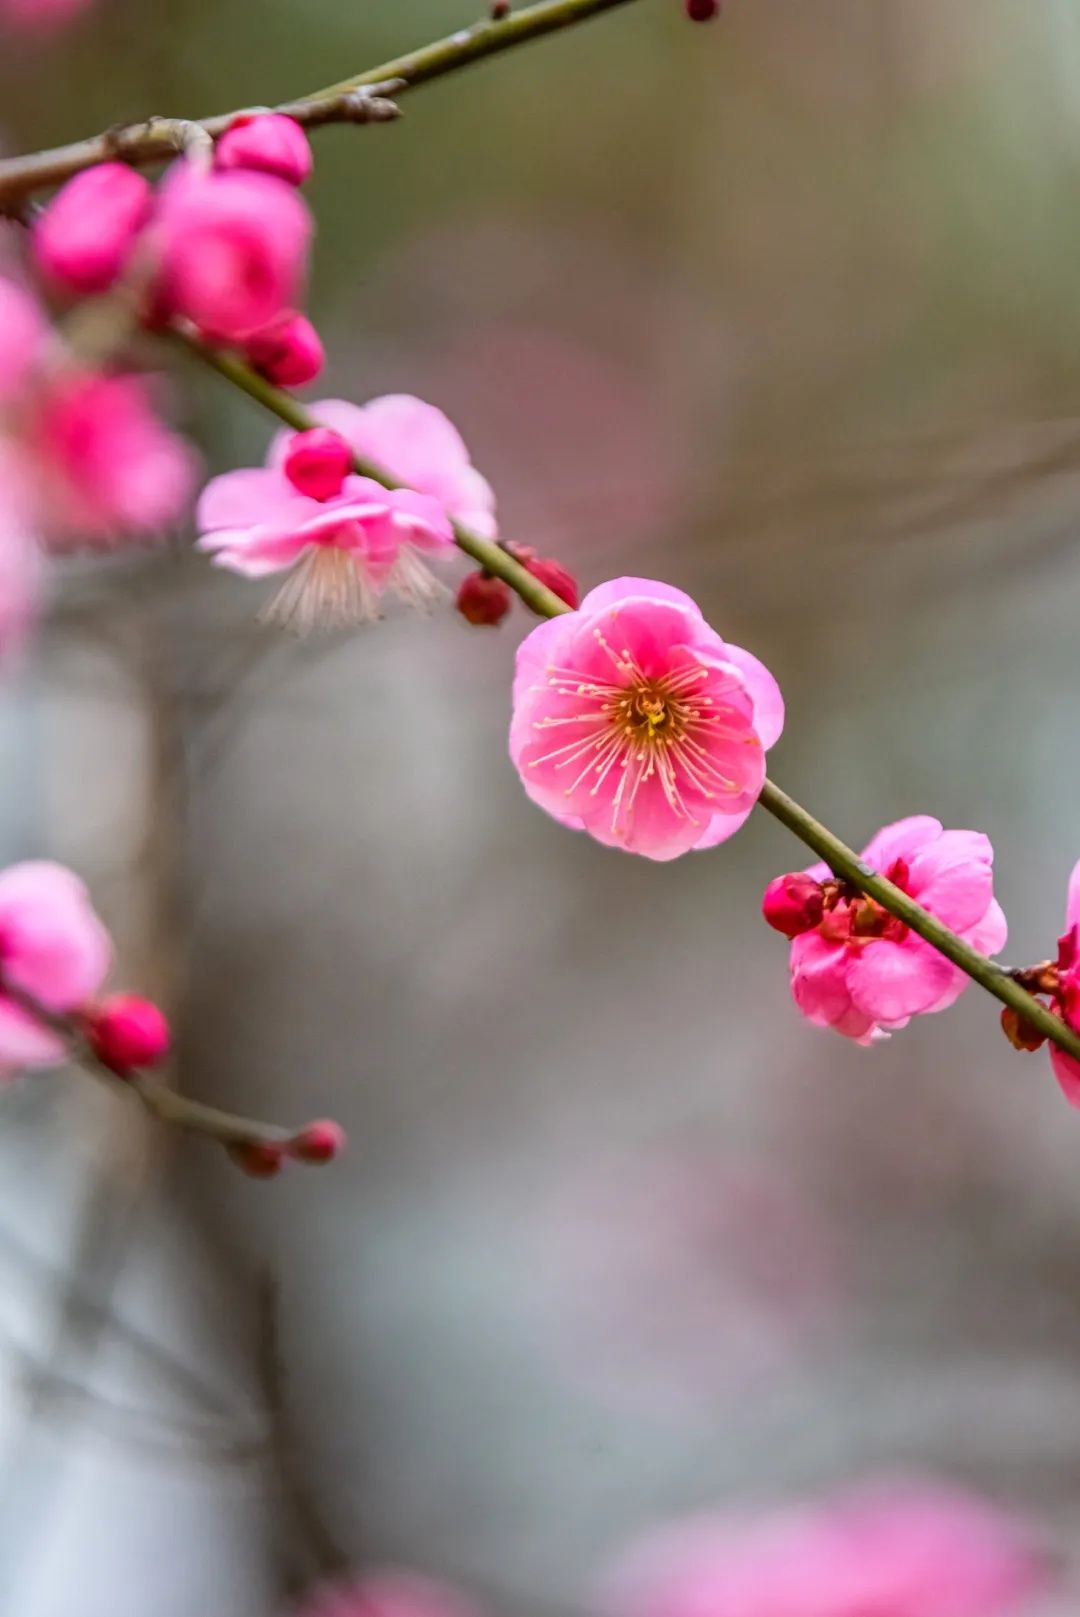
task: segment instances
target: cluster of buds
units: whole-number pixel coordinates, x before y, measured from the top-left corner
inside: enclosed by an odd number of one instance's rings
[[[456,604],[458,612],[473,626],[497,626],[507,615],[511,608],[513,596],[509,586],[495,575],[482,568],[466,575],[457,591]],[[507,542],[503,548],[541,583],[573,610],[579,605],[579,588],[576,578],[556,560],[542,557],[531,547]]]
[[[345,1131],[333,1120],[318,1120],[307,1125],[293,1134],[276,1139],[262,1138],[228,1144],[226,1149],[230,1159],[250,1177],[260,1179],[276,1178],[289,1161],[318,1166],[328,1164],[341,1155],[346,1145]]]
[[[238,115],[212,149],[197,140],[156,189],[144,176],[121,162],[106,162],[77,175],[62,188],[34,222],[32,240],[37,266],[56,291],[82,297],[124,287],[147,323],[185,322],[207,341],[233,346],[271,382],[295,387],[315,379],[323,365],[323,347],[310,321],[293,306],[303,286],[312,231],[310,213],[296,191],[312,172],[312,155],[305,132],[293,118],[270,112]]]

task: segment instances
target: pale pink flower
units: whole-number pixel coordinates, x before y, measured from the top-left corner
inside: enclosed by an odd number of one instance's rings
[[[1046,1573],[1031,1536],[1020,1523],[977,1498],[937,1484],[877,1485],[816,1504],[754,1515],[704,1516],[658,1531],[623,1559],[608,1579],[601,1599],[607,1617],[1002,1617],[1028,1609],[1030,1600],[1045,1589]]]
[[[377,616],[382,596],[388,591],[416,606],[430,605],[442,592],[421,557],[453,549],[453,530],[438,500],[408,489],[388,490],[374,480],[345,471],[351,457],[343,456],[334,479],[324,485],[320,499],[300,489],[312,487],[302,456],[290,457],[290,446],[299,435],[290,434],[274,443],[266,469],[238,470],[212,479],[198,504],[199,548],[212,554],[217,564],[254,579],[289,570],[291,576],[264,616],[301,632],[317,627],[344,626]]]
[[[372,1572],[352,1581],[323,1586],[300,1609],[296,1617],[479,1617],[478,1609],[454,1588],[410,1570],[389,1568]]]
[[[8,279],[0,277],[0,406],[5,406],[23,390],[44,352],[48,333],[47,324],[34,298],[24,289]]]
[[[239,342],[266,324],[295,302],[305,274],[312,227],[309,211],[292,186],[269,174],[245,171],[203,173],[185,161],[174,166],[161,187],[154,240],[159,266],[157,301],[161,315],[187,317],[208,337]]]
[[[459,432],[440,409],[410,395],[386,395],[361,406],[342,400],[327,400],[313,405],[310,412],[319,422],[341,433],[358,455],[409,488],[437,499],[449,516],[483,538],[497,538],[494,490],[471,462],[469,452]]]
[[[782,732],[784,708],[777,681],[753,655],[726,643],[705,621],[694,600],[675,588],[650,580],[622,577],[591,591],[577,610],[540,624],[518,648],[509,750],[529,796],[562,824],[586,831],[600,842],[663,861],[691,850],[712,847],[730,837],[748,818],[764,782],[765,754]]]
[[[81,295],[100,293],[112,286],[127,266],[153,208],[154,193],[148,179],[124,163],[114,162],[96,165],[68,181],[33,222],[31,237],[36,263],[46,278],[60,287]]]
[[[792,941],[790,958],[792,990],[798,1009],[812,1022],[866,1044],[906,1025],[913,1015],[943,1011],[955,1002],[970,982],[966,974],[871,900],[838,884],[831,888],[820,924]],[[993,894],[993,849],[986,835],[968,830],[944,830],[938,819],[916,815],[883,828],[863,851],[862,860],[874,871],[885,876],[980,952],[993,955],[1003,947],[1008,933],[1005,917]],[[806,874],[824,883],[832,876],[826,865],[811,866]]]
[[[69,870],[52,862],[38,861],[15,865],[0,873],[0,1068],[8,1071],[56,1064],[64,1058],[64,1042],[3,990],[16,988],[50,1013],[76,1012],[100,989],[109,965],[111,949],[108,933],[94,911],[83,883]]]
[[[180,516],[194,489],[198,461],[188,444],[165,428],[153,410],[145,380],[133,375],[110,375],[63,371],[43,385],[25,429],[30,448],[39,462],[46,538],[56,546],[136,532],[161,530]]]

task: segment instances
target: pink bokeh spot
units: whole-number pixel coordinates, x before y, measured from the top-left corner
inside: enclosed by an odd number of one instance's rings
[[[93,909],[83,883],[68,869],[46,860],[15,865],[0,873],[0,1068],[8,1071],[56,1064],[64,1058],[64,1042],[3,991],[4,984],[21,991],[50,1012],[63,1013],[77,1010],[99,990],[110,964],[111,948],[108,934]]]
[[[936,1482],[879,1483],[816,1503],[752,1515],[702,1516],[655,1532],[618,1562],[600,1595],[605,1617],[879,1617],[1005,1617],[1030,1609],[1030,1601],[1046,1589],[1047,1573],[1032,1536],[1020,1522],[982,1500]]]
[[[605,583],[586,596],[579,609],[539,625],[518,648],[509,752],[530,798],[562,824],[584,830],[600,842],[656,860],[671,860],[690,850],[715,846],[735,833],[750,814],[764,781],[766,749],[780,736],[784,703],[774,678],[756,657],[726,643],[706,622],[695,602],[681,591],[653,580],[622,578]]]
[[[867,1045],[907,1025],[912,1016],[940,1012],[953,1004],[970,983],[966,974],[871,900],[841,888],[817,925],[792,940],[790,962],[792,994],[806,1019]],[[947,830],[932,816],[913,816],[886,827],[873,838],[861,856],[869,868],[887,877],[981,953],[994,954],[1003,947],[1008,933],[1004,915],[993,895],[993,849],[987,837],[975,831]],[[824,883],[832,874],[820,863],[805,873]]]

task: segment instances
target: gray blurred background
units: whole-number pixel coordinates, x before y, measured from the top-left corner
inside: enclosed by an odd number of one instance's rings
[[[185,537],[166,554],[70,564],[29,667],[0,693],[0,857],[55,854],[83,872],[122,944],[120,979],[165,996],[180,1028],[179,1076],[191,1093],[272,1118],[338,1115],[353,1141],[340,1166],[256,1185],[200,1144],[176,1144],[73,1076],[37,1079],[4,1097],[0,1143],[0,1612],[14,1617],[269,1617],[333,1560],[406,1564],[452,1580],[505,1617],[580,1613],[608,1556],[655,1521],[732,1500],[751,1504],[906,1468],[952,1477],[1031,1515],[1066,1556],[1080,1524],[1080,1130],[1044,1059],[1012,1053],[980,993],[870,1052],[804,1026],[788,1000],[785,945],[757,917],[765,881],[805,859],[764,814],[721,850],[656,867],[565,832],[526,803],[505,754],[509,677],[523,610],[495,633],[403,616],[349,638],[297,645],[254,627],[261,588],[208,571]],[[731,0],[716,28],[689,27],[676,0],[643,3],[410,96],[400,124],[317,136],[315,312],[333,358],[316,396],[415,391],[448,410],[499,493],[502,533],[560,557],[588,585],[624,571],[662,577],[693,592],[720,632],[764,656],[785,687],[790,717],[771,772],[852,842],[912,811],[992,835],[1016,961],[1052,953],[1080,835],[1076,689],[1080,662],[1080,9],[1068,0]],[[151,112],[199,113],[295,95],[472,20],[469,0],[105,0],[48,50],[19,45],[0,61],[2,140],[27,150]],[[216,471],[262,459],[270,424],[215,378],[173,370],[174,408]]]

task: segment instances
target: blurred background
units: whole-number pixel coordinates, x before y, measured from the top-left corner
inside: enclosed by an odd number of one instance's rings
[[[1080,1134],[1043,1057],[1013,1053],[981,993],[868,1052],[803,1025],[788,998],[785,946],[757,916],[765,881],[804,859],[764,814],[718,852],[653,866],[564,831],[526,803],[505,752],[509,680],[523,609],[496,632],[404,615],[350,636],[297,644],[254,625],[263,592],[188,555],[190,532],[163,552],[67,563],[33,656],[0,693],[0,863],[48,853],[77,867],[122,943],[124,977],[172,1006],[186,1090],[262,1117],[339,1116],[353,1143],[341,1165],[263,1185],[242,1178],[210,1148],[149,1134],[141,1117],[69,1075],[34,1079],[4,1095],[0,1133],[0,1610],[4,1617],[268,1617],[338,1563],[418,1567],[506,1617],[585,1612],[608,1561],[654,1524],[714,1507],[820,1494],[871,1475],[918,1472],[966,1486],[1031,1519],[1066,1568],[1080,1525]],[[1080,840],[1076,622],[1080,608],[1080,14],[1070,0],[731,0],[716,28],[690,28],[675,0],[642,3],[410,95],[400,124],[319,133],[310,199],[320,223],[312,310],[332,357],[319,397],[414,392],[445,408],[498,492],[502,533],[561,559],[588,585],[627,571],[691,590],[719,631],[767,660],[788,694],[788,731],[770,762],[782,785],[858,846],[884,821],[920,811],[991,834],[1015,961],[1052,953]],[[5,40],[0,58],[0,138],[10,151],[54,143],[152,112],[197,114],[293,96],[474,20],[469,0],[100,0],[53,41]],[[182,364],[171,368],[172,407],[214,471],[261,461],[271,428],[249,402]]]

